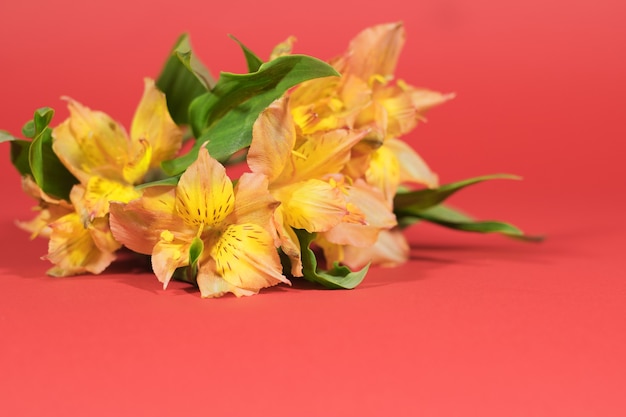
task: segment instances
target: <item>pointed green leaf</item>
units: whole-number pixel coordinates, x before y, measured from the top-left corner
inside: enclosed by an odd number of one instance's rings
[[[69,194],[71,189],[78,181],[65,167],[60,161],[52,149],[52,142],[51,129],[47,127],[37,135],[30,145],[29,156],[30,167],[34,178],[39,187],[47,194],[63,199],[69,200]]]
[[[189,260],[191,268],[195,269],[204,249],[204,243],[201,238],[195,237],[192,242],[190,246],[189,253]]]
[[[54,110],[48,107],[38,108],[35,112],[33,120],[35,127],[35,133],[38,134],[42,133],[48,126],[52,119],[54,115]]]
[[[32,125],[36,134],[33,140],[29,145],[28,150],[29,173],[24,166],[25,150],[26,143],[22,142],[13,142],[17,145],[11,150],[15,152],[13,160],[18,161],[20,166],[15,165],[21,173],[31,174],[38,185],[44,192],[52,196],[64,199],[69,200],[69,193],[73,185],[79,182],[65,167],[60,161],[52,149],[52,131],[48,126],[54,116],[54,112],[51,108],[45,107],[35,111]]]
[[[415,213],[415,218],[430,222],[445,227],[462,231],[482,233],[496,233],[511,237],[529,241],[539,241],[543,240],[543,236],[526,235],[522,230],[511,224],[498,221],[478,221],[456,209],[440,204]]]
[[[261,66],[263,62],[259,57],[235,37],[233,35],[229,35],[231,39],[238,43],[242,50],[244,54],[247,64],[248,68],[248,72],[252,73],[258,71]]]
[[[493,174],[464,180],[444,185],[434,189],[426,189],[409,192],[398,193],[394,199],[394,211],[399,216],[412,213],[423,210],[441,203],[458,191],[471,185],[490,180],[499,179],[513,179],[518,180],[520,177],[508,174]]]
[[[22,176],[32,176],[32,172],[30,167],[29,156],[29,151],[31,143],[30,141],[17,139],[11,142],[11,146],[10,150],[11,156],[11,161],[14,166],[20,174]]]
[[[157,87],[166,95],[167,103],[169,111],[174,121],[178,124],[188,124],[188,108],[193,99],[209,90],[216,83],[208,70],[196,57],[192,50],[188,35],[183,33],[179,38],[173,48],[170,56],[166,62],[156,82]]]
[[[17,140],[19,139],[15,137],[8,132],[3,130],[0,130],[0,143],[4,142],[8,142]]]
[[[331,270],[325,271],[318,270],[316,257],[310,246],[316,235],[313,233],[309,233],[303,230],[294,229],[300,243],[304,278],[309,281],[317,283],[329,289],[352,289],[359,285],[363,280],[370,266],[368,265],[359,271],[352,272],[348,267],[335,264]]]
[[[180,175],[176,176],[175,176],[162,179],[144,183],[136,185],[135,189],[139,190],[154,186],[160,186],[164,185],[169,186],[175,186],[177,185],[180,178]]]
[[[309,79],[339,75],[331,66],[315,58],[303,55],[291,55],[280,57],[261,66],[257,72],[248,74],[222,73],[214,89],[196,98],[190,106],[190,124],[197,139],[195,144],[188,154],[178,159],[164,162],[161,167],[172,176],[181,173],[196,159],[199,149],[207,142],[206,147],[214,158],[224,161],[238,151],[250,145],[252,133],[252,127],[258,116],[267,106],[280,97],[290,88]]]

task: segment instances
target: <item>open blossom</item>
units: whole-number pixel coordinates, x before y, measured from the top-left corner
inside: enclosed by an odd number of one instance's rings
[[[269,106],[258,118],[253,129],[253,137],[248,156],[248,164],[251,170],[266,175],[269,179],[269,191],[281,204],[276,211],[275,220],[282,249],[289,256],[292,266],[291,275],[302,276],[299,241],[292,229],[303,229],[311,233],[329,234],[328,239],[340,243],[374,244],[378,230],[393,227],[396,222],[390,206],[385,203],[381,193],[369,192],[372,188],[364,184],[354,183],[341,172],[349,160],[351,150],[368,131],[340,129],[324,132],[315,132],[308,135],[299,134],[294,123],[287,99],[281,99]]]
[[[411,86],[401,80],[394,81],[394,72],[406,37],[402,23],[390,23],[367,28],[352,40],[347,51],[329,62],[343,75],[339,78],[324,78],[307,81],[296,88],[289,94],[292,115],[298,130],[305,136],[340,129],[352,131],[368,131],[358,143],[352,144],[349,157],[340,173],[350,182],[352,204],[361,208],[365,221],[360,224],[341,223],[319,236],[317,243],[322,246],[328,262],[341,262],[353,268],[360,268],[370,262],[388,265],[400,263],[408,257],[408,247],[400,232],[391,229],[396,225],[392,212],[393,199],[401,183],[416,183],[431,188],[438,186],[438,178],[414,149],[400,138],[414,129],[422,121],[427,110],[448,100],[453,96]]]
[[[142,197],[127,204],[112,202],[110,223],[115,238],[129,248],[137,252],[152,255],[152,266],[157,277],[166,287],[176,269],[197,263],[197,283],[203,297],[217,297],[229,292],[239,296],[254,295],[262,288],[289,282],[282,274],[282,268],[271,229],[273,212],[278,204],[267,191],[267,178],[261,174],[247,173],[242,175],[235,188],[229,179],[223,166],[209,155],[206,149],[202,148],[197,159],[185,172],[176,186],[159,186],[147,188]],[[191,252],[200,248],[199,255]]]
[[[401,80],[394,82],[393,75],[406,37],[402,23],[390,23],[371,27],[363,31],[352,40],[347,52],[329,62],[342,74],[342,78],[324,78],[305,82],[291,93],[291,102],[296,123],[304,133],[339,128],[359,129],[368,128],[369,132],[358,145],[353,148],[351,160],[344,170],[353,178],[364,177],[369,183],[381,189],[388,200],[392,199],[400,182],[408,181],[432,187],[437,187],[437,177],[411,147],[398,143],[401,136],[407,134],[423,119],[427,110],[450,99],[453,95],[445,95],[434,91],[413,87]]]
[[[47,272],[58,277],[88,272],[99,274],[115,259],[115,252],[121,245],[113,239],[108,223],[109,201],[129,201],[141,195],[133,186],[142,182],[151,169],[157,167],[162,161],[173,158],[180,148],[182,141],[182,132],[175,124],[168,113],[164,94],[157,90],[152,80],[146,79],[144,93],[133,120],[130,135],[118,123],[102,112],[93,111],[74,100],[68,99],[70,117],[53,129],[53,150],[63,164],[80,181],[70,191],[70,202],[52,199],[44,194],[32,181],[25,180],[26,191],[40,200],[41,211],[33,221],[21,225],[35,235],[39,234],[50,239],[47,258],[56,266]]]

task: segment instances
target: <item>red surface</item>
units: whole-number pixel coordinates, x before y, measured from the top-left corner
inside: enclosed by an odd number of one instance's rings
[[[625,165],[626,30],[624,1],[527,1],[461,0],[407,2],[398,0],[361,4],[324,0],[304,4],[279,0],[226,2],[209,6],[210,2],[106,1],[2,2],[0,33],[0,128],[17,133],[37,106],[55,106],[59,122],[67,114],[59,97],[66,94],[127,124],[141,93],[143,76],[155,76],[177,34],[188,30],[199,54],[212,70],[244,71],[244,59],[226,33],[232,33],[263,56],[291,33],[298,37],[295,51],[328,58],[343,51],[351,37],[368,25],[403,19],[409,36],[397,74],[413,84],[457,93],[457,99],[429,113],[429,123],[419,127],[410,139],[445,182],[497,171],[521,174],[526,181],[483,184],[459,194],[453,201],[479,217],[508,220],[533,233],[545,233],[549,240],[537,246],[496,237],[461,234],[426,226],[411,229],[412,260],[400,269],[373,269],[362,286],[352,291],[320,291],[301,284],[271,289],[253,298],[205,300],[181,282],[164,291],[149,272],[130,273],[123,262],[104,275],[57,279],[45,277],[45,241],[32,241],[12,224],[15,218],[29,219],[32,202],[20,192],[19,179],[8,163],[8,144],[0,144],[2,202],[0,220],[3,243],[0,271],[0,414],[8,416],[174,416],[218,415],[327,416],[626,416],[626,289],[624,257]]]

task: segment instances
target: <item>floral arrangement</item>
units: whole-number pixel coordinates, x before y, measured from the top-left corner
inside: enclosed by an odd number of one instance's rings
[[[499,234],[534,240],[509,223],[475,220],[443,202],[456,191],[488,179],[517,177],[503,174],[479,177],[443,185],[411,145],[402,139],[422,121],[427,110],[451,100],[454,96],[412,86],[402,80],[394,81],[394,71],[406,36],[401,22],[368,27],[352,40],[345,53],[327,62],[305,55],[292,54],[293,37],[278,45],[265,62],[235,38],[246,58],[248,74],[221,73],[216,81],[193,52],[187,35],[180,36],[157,79],[144,79],[145,87],[129,131],[103,112],[93,110],[68,97],[69,118],[52,127],[53,109],[40,108],[22,130],[24,140],[1,130],[0,139],[11,144],[11,161],[22,176],[24,191],[38,201],[36,218],[17,224],[33,235],[50,239],[46,259],[53,264],[48,275],[100,274],[115,260],[121,248],[151,256],[152,270],[165,288],[172,278],[197,284],[202,297],[216,297],[230,292],[241,297],[255,294],[264,288],[302,277],[328,288],[354,288],[362,281],[371,265],[394,266],[407,260],[409,249],[402,230],[422,220],[457,230]],[[226,167],[244,166],[237,178],[230,178]]]

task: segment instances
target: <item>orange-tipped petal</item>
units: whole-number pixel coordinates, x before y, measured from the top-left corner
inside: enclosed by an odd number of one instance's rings
[[[251,173],[244,173],[240,178],[235,189],[235,208],[233,213],[235,218],[235,223],[252,223],[260,225],[269,230],[274,228],[271,227],[275,209],[280,203],[272,197],[268,190],[268,179],[263,175]]]
[[[175,210],[175,192],[173,187],[160,186],[158,187],[150,187],[145,189],[142,198],[132,201],[127,204],[116,202],[110,202],[110,227],[115,239],[133,251],[145,254],[151,254],[154,247],[159,240],[162,230],[180,230],[182,234],[194,236],[196,230],[188,228],[178,216]]]
[[[405,142],[397,139],[390,139],[385,142],[384,147],[391,151],[395,156],[398,162],[399,170],[399,180],[401,183],[410,182],[422,184],[430,188],[436,188],[438,185],[438,176],[433,172],[422,158],[416,153],[414,149]]]
[[[342,73],[348,73],[357,75],[362,79],[367,80],[372,76],[377,75],[388,76],[394,73],[402,49],[405,41],[405,31],[401,22],[378,25],[365,29],[354,38],[351,42],[348,51],[344,56],[340,69]]]
[[[387,267],[397,266],[405,262],[408,258],[410,249],[403,234],[400,230],[394,229],[392,230],[384,230],[379,233],[378,238],[375,244],[365,248],[353,246],[344,246],[343,251],[343,263],[354,270],[360,269],[369,263],[376,265]]]
[[[397,225],[397,220],[391,209],[390,205],[380,191],[358,179],[353,186],[347,188],[347,201],[352,205],[358,208],[364,218],[364,223],[348,222],[342,222],[325,233],[323,237],[331,243],[342,245],[350,245],[358,247],[365,247],[370,246],[375,243],[381,230],[387,230]]]
[[[177,268],[189,265],[189,249],[192,242],[179,239],[170,231],[165,230],[160,233],[160,237],[153,249],[151,261],[153,270],[159,281],[163,283],[163,288],[166,288],[174,273]]]
[[[272,182],[279,176],[290,159],[296,138],[295,126],[286,99],[280,99],[273,103],[261,113],[253,126],[253,136],[247,158],[248,165],[253,172],[265,174]]]
[[[157,167],[163,161],[174,158],[181,148],[183,135],[182,131],[173,121],[167,107],[165,95],[157,89],[153,80],[146,77],[144,81],[144,92],[132,122],[131,127],[130,135],[133,141],[137,143],[141,140],[147,140],[152,150],[151,158],[149,163],[150,167]]]

